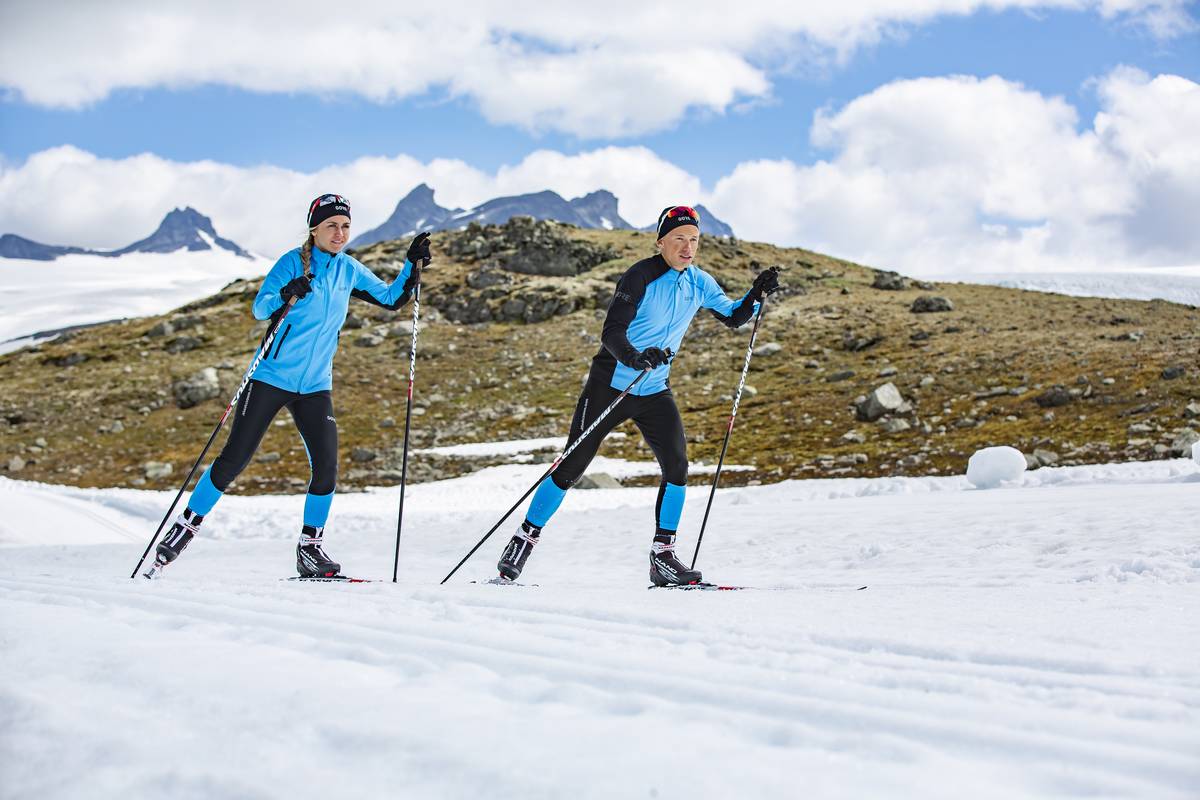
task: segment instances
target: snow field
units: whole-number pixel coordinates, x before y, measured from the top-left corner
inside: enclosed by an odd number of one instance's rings
[[[126,577],[170,500],[168,493],[52,487],[0,479],[0,501],[7,509],[0,538],[12,567],[0,581],[0,765],[5,797],[655,797],[1194,797],[1200,788],[1200,542],[1195,533],[1200,474],[1190,460],[1027,472],[1020,487],[978,491],[959,478],[804,481],[718,492],[699,563],[710,579],[764,587],[734,594],[645,590],[655,489],[572,491],[528,563],[528,588],[482,586],[516,521],[507,522],[447,586],[437,582],[545,467],[494,467],[460,479],[408,488],[399,584],[326,585],[289,583],[302,496],[225,497],[185,555],[155,584]],[[337,497],[327,549],[353,574],[390,579],[397,489]],[[680,531],[684,561],[690,561],[707,491],[692,487]]]
[[[929,279],[998,285],[1002,287],[1055,293],[1073,296],[1152,300],[1159,299],[1192,306],[1200,306],[1200,265],[1175,267],[1149,268],[1126,272],[994,273],[978,273],[967,276],[951,275],[931,275]]]
[[[213,294],[235,279],[260,277],[266,273],[274,262],[261,258],[247,259],[222,250],[194,251],[181,250],[171,253],[132,253],[116,258],[76,254],[63,256],[49,262],[0,258],[0,354],[31,344],[34,340],[23,338],[39,332],[118,319],[162,314],[186,303]]]

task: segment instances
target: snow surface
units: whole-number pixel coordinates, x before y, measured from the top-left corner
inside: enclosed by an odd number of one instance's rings
[[[0,258],[0,354],[31,344],[30,334],[116,319],[161,314],[194,300],[210,296],[235,279],[262,277],[274,263],[264,258],[248,259],[218,248],[206,251],[181,250],[171,253],[132,253],[116,258],[78,254],[62,256],[52,262]]]
[[[996,488],[1007,483],[1020,481],[1027,465],[1024,455],[1017,449],[1010,446],[993,446],[978,450],[969,458],[966,476],[969,483],[980,489]]]
[[[1066,295],[1145,300],[1161,299],[1192,306],[1200,306],[1200,266],[1193,267],[1149,268],[1133,272],[1103,272],[1097,273],[1079,272],[1057,273],[981,273],[964,276],[934,275],[931,280],[997,285],[1009,288],[1058,293]]]
[[[699,563],[709,578],[763,587],[755,592],[646,591],[646,560],[656,489],[571,491],[527,566],[527,588],[482,586],[515,522],[508,523],[449,584],[437,583],[543,469],[543,465],[506,465],[407,489],[399,584],[328,585],[288,583],[303,496],[226,497],[205,523],[200,537],[157,583],[127,577],[174,493],[66,488],[0,479],[0,540],[9,564],[0,580],[0,795],[15,798],[217,797],[606,798],[1048,798],[1081,797],[1193,798],[1200,795],[1200,468],[1178,461],[1036,470],[1017,487],[975,492],[963,477],[816,480],[722,490],[715,501]],[[398,489],[339,495],[327,531],[328,549],[356,575],[390,579]],[[708,491],[690,491],[680,541],[689,560]]]
[[[512,455],[512,462],[532,462],[532,453],[541,450],[555,450],[560,452],[567,446],[567,438],[563,436],[530,439],[451,445],[413,450],[415,455],[425,454],[464,458]],[[596,455],[590,464],[590,473],[602,473],[618,478],[640,477],[660,474],[660,467],[654,462],[635,462]],[[693,475],[714,474],[717,465],[697,461],[689,463],[689,473]],[[752,471],[756,468],[752,465],[741,465],[725,463],[722,468],[723,472]],[[624,439],[627,434],[618,431],[608,434],[605,440]]]

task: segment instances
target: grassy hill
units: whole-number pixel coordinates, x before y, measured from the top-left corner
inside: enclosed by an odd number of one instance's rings
[[[1170,303],[1078,298],[967,284],[879,289],[875,270],[804,250],[732,240],[705,240],[697,260],[737,296],[763,266],[780,264],[787,289],[770,299],[733,439],[727,462],[754,465],[754,472],[729,473],[725,483],[839,475],[862,476],[961,473],[975,448],[1005,443],[1060,464],[1163,458],[1200,425],[1200,310]],[[598,347],[601,321],[616,278],[635,260],[654,253],[651,233],[589,230],[517,219],[510,224],[435,235],[435,262],[426,273],[412,434],[415,447],[564,434],[584,375]],[[0,358],[0,470],[13,477],[85,486],[175,487],[216,423],[264,332],[249,312],[259,282],[238,281],[213,296],[164,315],[91,327]],[[334,373],[343,489],[398,482],[404,419],[411,307],[392,314],[353,300]],[[713,463],[719,450],[751,327],[730,331],[702,312],[685,340],[671,376],[688,433],[690,459]],[[255,461],[238,480],[239,491],[294,491],[306,484],[308,468],[298,433],[283,416],[268,431]],[[860,420],[855,401],[890,381],[907,405],[877,421]],[[495,463],[413,455],[409,477],[424,481]],[[385,241],[355,254],[381,275],[393,275],[403,257],[403,244]],[[210,367],[220,387],[218,395],[188,407],[178,383]],[[648,460],[653,457],[630,425],[631,436],[606,443],[603,454]],[[951,311],[913,313],[913,302],[924,295],[948,299]]]

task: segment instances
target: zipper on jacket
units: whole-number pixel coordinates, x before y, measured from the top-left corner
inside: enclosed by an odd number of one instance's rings
[[[290,332],[292,325],[289,323],[286,327],[275,349],[272,359],[277,360],[285,339]]]

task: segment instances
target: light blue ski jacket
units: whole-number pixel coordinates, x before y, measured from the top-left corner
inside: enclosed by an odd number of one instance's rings
[[[601,348],[594,360],[594,367],[602,370],[606,378],[612,369],[609,385],[624,390],[640,372],[632,366],[633,359],[644,349],[654,347],[677,352],[694,317],[701,308],[709,309],[718,320],[732,328],[742,325],[756,313],[758,305],[748,292],[738,299],[728,297],[712,275],[693,264],[681,271],[670,268],[660,254],[636,263],[620,278],[604,323]],[[668,389],[670,363],[655,369],[634,388],[632,394],[642,397]]]
[[[287,315],[272,344],[271,352],[267,353],[254,374],[254,378],[285,390],[303,394],[332,389],[332,362],[338,347],[339,334],[346,317],[350,297],[354,296],[392,310],[402,307],[410,297],[403,288],[412,272],[412,264],[406,260],[400,274],[389,286],[356,259],[343,253],[332,255],[314,247],[310,259],[312,291],[297,303]],[[279,292],[287,283],[303,274],[299,247],[284,254],[270,270],[253,304],[253,314],[259,320],[267,319],[280,312],[284,304]]]

